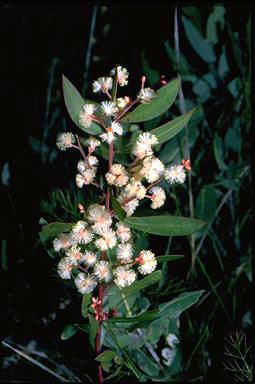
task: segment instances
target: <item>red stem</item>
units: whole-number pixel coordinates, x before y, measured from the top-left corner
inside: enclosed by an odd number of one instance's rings
[[[96,353],[100,355],[101,347],[100,342],[101,336],[102,324],[103,320],[99,315],[98,324],[98,329],[96,337]],[[100,302],[98,310],[98,314],[102,314],[102,306],[104,294],[103,290],[103,286],[102,283],[99,283],[98,294],[98,299]],[[113,141],[109,146],[109,158],[108,169],[110,170],[112,166],[114,153],[114,148]],[[110,210],[110,194],[109,187],[106,193],[105,203],[106,201],[106,208],[109,212]],[[103,383],[103,377],[102,368],[99,362],[98,367],[98,379],[99,383]],[[102,258],[106,260],[106,251],[102,251]]]
[[[98,324],[98,329],[96,337],[96,351],[97,355],[100,354],[101,350],[101,338],[102,320],[100,316],[99,315]],[[100,282],[99,286],[98,299],[100,303],[98,307],[98,313],[101,314],[102,314],[102,310],[103,294],[103,286]],[[101,364],[99,362],[98,367],[98,380],[100,384],[103,383],[103,376]]]
[[[116,119],[116,121],[118,121],[127,113],[129,109],[133,107],[135,104],[139,102],[139,101],[140,100],[136,99],[125,109],[124,110]]]

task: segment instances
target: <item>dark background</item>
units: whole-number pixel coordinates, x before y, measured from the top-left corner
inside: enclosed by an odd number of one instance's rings
[[[60,154],[56,162],[42,164],[38,156],[31,149],[28,136],[40,138],[44,129],[46,100],[49,77],[48,71],[54,57],[58,57],[59,85],[59,95],[62,99],[61,74],[65,74],[79,90],[83,87],[86,51],[88,44],[90,26],[94,3],[86,2],[2,2],[0,6],[4,29],[2,39],[4,45],[2,57],[4,67],[1,78],[6,90],[4,98],[7,103],[2,113],[7,116],[1,126],[6,136],[2,143],[2,150],[5,155],[1,166],[8,161],[10,172],[10,187],[4,187],[2,192],[3,236],[7,240],[8,270],[3,272],[3,290],[6,301],[3,332],[4,338],[10,338],[15,342],[24,345],[35,338],[39,346],[60,361],[64,361],[72,369],[74,365],[79,373],[83,350],[88,367],[93,358],[93,353],[88,351],[84,338],[76,336],[68,342],[61,341],[59,337],[67,322],[76,321],[80,308],[80,301],[70,296],[73,301],[63,309],[55,308],[64,286],[53,273],[54,264],[47,254],[37,245],[38,237],[41,199],[47,197],[50,190],[56,186],[68,186],[68,179],[65,173],[61,172],[61,165],[66,161],[65,154]],[[92,48],[92,55],[100,56],[98,61],[92,61],[89,68],[87,94],[91,94],[89,88],[93,80],[108,73],[117,63],[128,68],[130,75],[130,84],[128,90],[136,92],[139,87],[139,79],[142,74],[141,51],[144,50],[151,66],[170,79],[176,75],[170,66],[164,47],[164,40],[173,39],[174,4],[167,2],[101,2],[97,4],[107,6],[105,12],[98,11],[95,33],[96,41]],[[5,370],[5,380],[11,382],[16,380],[53,381],[55,379],[31,364],[21,361]],[[234,29],[240,31],[240,10],[246,20],[250,5],[230,4],[227,10],[228,18]],[[204,16],[210,12],[210,3],[201,2],[198,7]],[[215,357],[212,369],[213,374],[219,375],[220,358]],[[52,145],[55,145],[56,134],[62,127],[59,121],[51,134]],[[111,26],[110,31],[106,33],[103,28],[107,23]],[[197,60],[190,48],[190,60]],[[221,328],[221,316],[216,320],[217,326]],[[55,317],[51,319],[49,315],[55,312]],[[181,44],[186,45],[185,35]],[[62,102],[62,112],[66,113]],[[223,331],[219,337],[225,337]],[[213,348],[217,350],[217,341]]]

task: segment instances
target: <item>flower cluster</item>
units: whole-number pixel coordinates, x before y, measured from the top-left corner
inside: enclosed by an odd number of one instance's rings
[[[111,188],[117,200],[129,217],[134,213],[141,200],[149,198],[151,209],[158,209],[164,205],[166,198],[166,194],[163,188],[155,185],[163,181],[173,184],[184,183],[187,171],[191,170],[190,160],[182,160],[182,163],[166,167],[160,159],[155,155],[153,147],[159,143],[157,136],[150,132],[140,133],[133,145],[130,154],[133,161],[129,166],[113,162],[114,142],[117,136],[123,135],[125,129],[121,124],[121,119],[124,114],[137,103],[146,104],[151,103],[158,95],[152,88],[144,87],[146,77],[142,77],[141,88],[133,101],[128,95],[117,99],[115,90],[111,93],[113,87],[118,86],[122,87],[128,84],[128,72],[126,68],[118,66],[110,71],[110,76],[101,77],[93,82],[92,89],[94,93],[103,94],[109,99],[100,103],[86,102],[79,114],[79,124],[84,130],[88,128],[92,129],[94,124],[100,127],[103,131],[98,138],[91,136],[87,139],[87,155],[84,151],[79,137],[69,132],[58,135],[57,146],[61,150],[74,147],[80,151],[82,158],[77,165],[76,184],[79,189],[92,184],[100,188],[101,198],[101,204],[90,204],[86,208],[80,203],[78,207],[83,219],[76,222],[69,233],[59,234],[53,241],[54,250],[60,253],[61,257],[58,266],[58,273],[64,279],[74,279],[74,283],[79,292],[83,294],[92,292],[100,284],[116,284],[120,289],[129,286],[135,282],[139,273],[145,275],[152,273],[157,265],[157,260],[152,250],[143,250],[135,256],[131,229],[123,223],[118,221],[115,215],[110,209],[109,188]],[[109,144],[109,165],[103,179],[96,180],[98,163],[98,158],[92,155],[103,142]],[[102,319],[106,318],[102,311],[102,301],[93,302],[96,317]],[[104,193],[103,188],[106,183],[109,192]]]
[[[62,257],[58,265],[58,273],[64,279],[68,279],[76,275],[74,282],[79,292],[84,293],[92,292],[99,282],[104,283],[114,282],[118,287],[122,288],[131,285],[137,278],[136,266],[140,274],[149,274],[155,270],[157,263],[155,256],[151,251],[145,250],[141,251],[136,258],[134,255],[131,229],[127,226],[113,218],[104,205],[95,204],[91,204],[85,212],[86,220],[81,220],[75,223],[70,232],[58,235],[53,241],[53,246],[55,251],[61,253]],[[113,249],[117,260],[113,263],[99,256],[99,251],[108,251]]]

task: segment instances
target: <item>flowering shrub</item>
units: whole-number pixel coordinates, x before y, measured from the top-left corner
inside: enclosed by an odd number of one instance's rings
[[[63,75],[63,84],[65,104],[72,120],[87,136],[83,137],[69,132],[61,133],[57,139],[57,147],[61,150],[74,149],[79,151],[81,158],[77,165],[76,184],[79,189],[94,187],[95,191],[94,200],[78,205],[80,219],[74,223],[50,223],[42,227],[41,240],[52,242],[55,253],[60,256],[58,263],[58,274],[63,279],[72,280],[78,292],[83,295],[82,312],[87,324],[66,327],[62,335],[62,339],[67,339],[79,329],[89,331],[91,343],[97,353],[99,383],[103,381],[102,369],[109,373],[112,364],[129,368],[137,378],[156,377],[164,376],[164,369],[146,334],[146,328],[150,327],[153,333],[158,332],[159,321],[168,324],[171,319],[178,319],[179,315],[198,300],[203,291],[187,292],[151,311],[147,310],[132,312],[133,301],[129,298],[139,299],[140,291],[146,287],[159,281],[161,277],[161,271],[156,269],[161,262],[175,260],[178,256],[166,255],[162,256],[156,255],[149,249],[144,249],[136,253],[133,235],[134,230],[166,236],[188,235],[202,228],[205,223],[191,218],[177,217],[168,214],[147,216],[133,216],[142,201],[149,200],[152,211],[162,207],[166,200],[166,192],[160,183],[183,184],[191,167],[190,159],[184,159],[181,164],[166,166],[156,155],[155,146],[171,139],[186,125],[192,115],[192,111],[148,132],[143,132],[130,136],[129,125],[135,123],[150,120],[166,112],[174,101],[178,93],[179,81],[176,79],[168,83],[164,80],[152,87],[145,88],[145,75],[141,80],[141,87],[134,101],[128,96],[117,98],[117,89],[128,84],[128,72],[126,68],[117,66],[110,72],[110,76],[101,77],[92,84],[93,91],[109,99],[100,103],[83,99],[71,83]],[[147,366],[149,357],[138,348],[133,356],[134,360],[146,356],[147,362],[140,371],[124,350],[118,332],[122,330],[122,335],[130,336],[129,327],[135,328],[142,340],[139,347],[145,345],[157,364],[151,361],[154,367],[152,374]],[[126,149],[130,157],[130,163],[125,163],[118,154],[119,138],[126,137]],[[170,366],[175,354],[168,347],[162,353],[166,367]],[[177,336],[168,331],[168,344],[173,350],[178,342]],[[108,163],[107,172],[101,173],[106,159]],[[111,349],[101,352],[103,345]],[[130,342],[126,341],[128,346],[132,349]]]

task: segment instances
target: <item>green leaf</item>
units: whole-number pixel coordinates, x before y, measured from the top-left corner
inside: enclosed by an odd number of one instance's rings
[[[215,62],[216,58],[213,48],[210,44],[208,40],[204,39],[200,32],[198,31],[191,21],[190,21],[184,16],[182,16],[182,19],[185,31],[188,39],[193,48],[196,52],[204,61],[208,63],[212,63]]]
[[[79,122],[79,115],[80,113],[83,109],[84,104],[88,102],[94,104],[98,107],[98,104],[92,101],[84,100],[80,94],[77,90],[67,78],[63,75],[62,76],[63,88],[65,105],[66,105],[69,114],[74,123],[81,129],[86,132],[90,134],[96,135],[100,133],[101,133],[102,130],[100,126],[94,122],[91,123],[90,127],[86,127],[82,126]]]
[[[73,336],[75,334],[76,334],[78,329],[77,326],[76,326],[72,324],[68,324],[64,329],[61,335],[61,340],[66,340]]]
[[[112,188],[110,189],[111,205],[119,220],[121,220],[121,221],[125,219],[127,215],[124,209],[122,208],[120,204],[115,197],[113,193]]]
[[[111,307],[118,307],[124,300],[125,299],[129,299],[131,294],[136,293],[140,290],[144,289],[149,286],[156,283],[157,282],[161,279],[162,274],[160,270],[157,270],[152,273],[148,276],[145,277],[138,281],[137,281],[130,286],[125,288],[120,289],[122,288],[113,287],[110,289],[109,298]],[[129,306],[131,306],[130,304],[129,302]]]
[[[221,27],[222,30],[224,26],[224,21],[225,7],[222,5],[215,5],[213,11],[209,16],[207,21],[206,30],[207,39],[210,43],[215,44],[219,43],[218,42],[217,27],[217,23],[219,23]]]
[[[187,292],[186,292],[180,295],[179,296],[168,303],[162,306],[159,312],[159,316],[164,316],[172,318],[176,318],[177,317],[184,311],[196,303],[204,292],[204,290],[199,290],[201,291]]]
[[[216,190],[213,186],[209,185],[205,185],[200,191],[200,192],[197,198],[196,205],[196,216],[200,217],[202,220],[206,220],[207,222],[211,222],[214,218],[217,207],[217,195]]]
[[[168,56],[170,59],[173,70],[175,70],[176,72],[177,67],[176,60],[176,56],[175,51],[170,45],[170,41],[168,40],[166,41],[165,42],[165,46],[166,52]],[[189,73],[190,73],[189,65],[187,60],[185,56],[181,53],[180,54],[180,65],[179,72],[183,80],[183,76]]]
[[[131,324],[135,322],[141,322],[154,320],[160,316],[159,314],[159,310],[154,310],[152,311],[147,311],[141,314],[141,315],[130,317],[124,318],[126,317],[118,317],[112,318],[107,322],[114,323],[127,323]]]
[[[157,256],[156,258],[158,263],[170,261],[174,261],[180,259],[180,258],[184,258],[184,255],[166,255],[162,256]]]
[[[102,368],[105,372],[110,373],[110,370],[111,362],[107,361],[108,362],[102,362],[101,365]]]
[[[140,290],[145,288],[157,282],[161,279],[161,272],[162,271],[159,270],[155,271],[149,275],[134,283],[129,287],[128,287],[121,289],[120,290],[121,293],[126,295],[131,293],[132,292]]]
[[[147,341],[151,343],[157,343],[160,337],[164,331],[166,331],[169,325],[169,319],[165,318],[159,318],[150,323],[150,324],[146,330],[145,336]]]
[[[235,77],[232,81],[228,83],[227,88],[234,98],[237,99],[239,97],[240,93],[242,90],[242,83],[240,77]]]
[[[210,97],[211,95],[211,91],[210,87],[207,83],[207,82],[201,79],[197,79],[199,80],[194,84],[192,88],[193,92],[197,95],[197,100],[199,103],[203,103],[207,101]]]
[[[158,143],[160,144],[165,142],[169,140],[179,133],[182,129],[186,126],[195,110],[196,109],[194,109],[189,112],[184,114],[169,122],[165,124],[150,131],[151,134],[155,135],[158,139]]]
[[[40,233],[45,241],[56,236],[61,233],[68,232],[71,230],[74,223],[68,223],[54,222],[43,226]]]
[[[209,84],[211,88],[216,89],[217,87],[217,82],[215,77],[212,73],[208,72],[207,74],[203,75],[203,79]]]
[[[135,108],[132,112],[129,113],[120,121],[125,122],[141,122],[149,120],[161,115],[168,110],[175,100],[179,91],[180,81],[179,79],[174,79],[164,86],[159,89],[156,93],[157,97],[153,98],[149,104],[141,104]]]
[[[155,376],[159,374],[159,366],[153,362],[154,361],[150,358],[140,349],[140,350],[133,351],[133,353],[132,354],[135,361],[139,362],[139,368],[145,372],[145,373],[151,377]]]
[[[175,136],[172,140],[168,141],[160,151],[159,156],[160,160],[164,162],[165,163],[171,163],[172,161],[181,162],[182,158],[182,152],[186,145],[186,133],[183,129],[178,135],[179,136]],[[199,131],[195,123],[193,126],[193,121],[195,118],[195,114],[193,119],[190,122],[188,131],[189,143],[189,148],[193,148],[194,145],[196,141],[199,136]]]
[[[125,350],[120,347],[118,340],[114,334],[115,333],[110,330],[112,329],[109,329],[110,334],[111,334],[113,339],[121,354],[125,357],[125,361],[124,364],[131,370],[132,370],[136,377],[140,380],[145,381],[145,379],[142,373],[138,370],[136,366],[133,362],[129,355]]]
[[[87,317],[88,313],[88,308],[91,302],[92,294],[93,293],[88,293],[87,295],[86,292],[83,296],[81,312],[82,312],[82,316],[85,318]]]
[[[89,314],[89,327],[88,325],[89,333],[89,337],[90,343],[93,349],[95,350],[95,340],[98,329],[98,322],[99,321],[95,320],[94,316],[93,316]]]
[[[192,6],[184,6],[182,9],[182,10],[184,13],[186,15],[191,19],[194,25],[197,29],[197,30],[201,32],[201,26],[202,18],[201,13],[198,7]]]
[[[95,360],[99,362],[106,362],[110,361],[117,355],[118,355],[115,351],[107,350],[103,352],[96,357]]]
[[[190,218],[178,216],[162,215],[157,216],[135,217],[129,217],[124,220],[124,223],[133,228],[141,231],[164,236],[183,236],[188,235],[199,230],[204,227],[207,223],[202,221]]]
[[[111,97],[112,95],[112,101],[116,102],[117,89],[118,83],[117,79],[118,81],[118,65],[115,66],[115,71],[113,79],[112,93]]]
[[[218,69],[220,77],[223,79],[225,77],[229,70],[229,68],[226,55],[226,50],[225,46],[223,46],[221,56],[220,56]]]
[[[234,122],[233,127],[230,126],[227,131],[224,141],[224,142],[226,146],[234,151],[238,152],[241,151],[241,147],[242,143],[240,132],[240,125],[241,125],[239,116],[238,118],[237,116]]]
[[[77,324],[77,327],[84,332],[87,333],[89,332],[89,324]]]
[[[216,135],[213,142],[213,146],[215,158],[216,161],[219,169],[223,172],[226,168],[226,166],[224,162],[223,147],[223,142],[222,138],[217,135]]]

